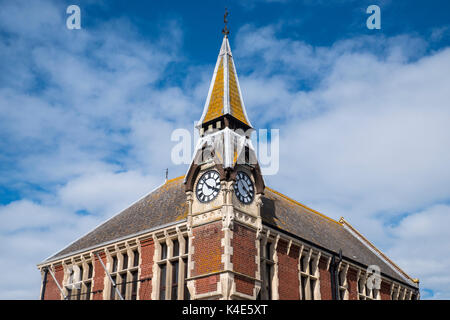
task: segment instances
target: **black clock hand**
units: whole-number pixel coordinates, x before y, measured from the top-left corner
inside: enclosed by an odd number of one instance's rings
[[[243,185],[246,190],[249,195],[250,193],[250,191],[248,185],[244,184]]]
[[[238,184],[241,183],[239,184],[243,187],[242,188],[246,190],[247,194],[249,193],[248,189],[245,187],[243,182],[241,181],[243,180],[239,180]]]
[[[205,183],[207,186],[215,191],[218,191],[220,189],[218,188],[217,188],[214,186],[209,185],[205,180]]]

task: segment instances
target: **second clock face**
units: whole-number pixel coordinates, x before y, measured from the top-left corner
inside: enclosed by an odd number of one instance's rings
[[[198,200],[202,202],[208,202],[214,199],[218,195],[220,188],[220,177],[218,172],[214,170],[211,170],[204,173],[200,178],[197,184],[196,193]]]
[[[254,187],[253,183],[250,178],[247,174],[241,171],[239,171],[236,176],[236,181],[234,185],[234,188],[236,196],[242,203],[247,204],[251,203],[254,197]]]

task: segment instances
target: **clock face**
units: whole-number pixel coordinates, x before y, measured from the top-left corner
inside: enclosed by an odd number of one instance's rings
[[[239,171],[236,177],[236,181],[234,185],[234,188],[236,196],[242,203],[247,204],[251,203],[254,197],[254,186],[249,176],[245,173],[241,171]]]
[[[202,202],[208,202],[214,199],[218,195],[220,188],[220,177],[218,172],[214,170],[211,170],[204,173],[200,178],[197,184],[196,193],[198,200]]]

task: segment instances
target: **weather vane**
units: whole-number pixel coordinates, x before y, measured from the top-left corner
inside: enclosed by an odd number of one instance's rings
[[[222,33],[227,36],[229,33],[229,31],[227,27],[227,21],[228,23],[227,17],[229,13],[227,9],[228,8],[225,8],[224,21],[225,27],[223,28]]]

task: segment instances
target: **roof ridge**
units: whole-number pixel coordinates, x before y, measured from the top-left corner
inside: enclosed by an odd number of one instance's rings
[[[318,211],[311,208],[287,196],[277,191],[266,186],[265,188],[278,195],[293,203],[302,207],[321,217],[339,225],[342,226],[342,224],[335,220]]]
[[[166,184],[171,183],[184,178],[186,176],[184,175],[181,176],[167,180],[165,183]]]

